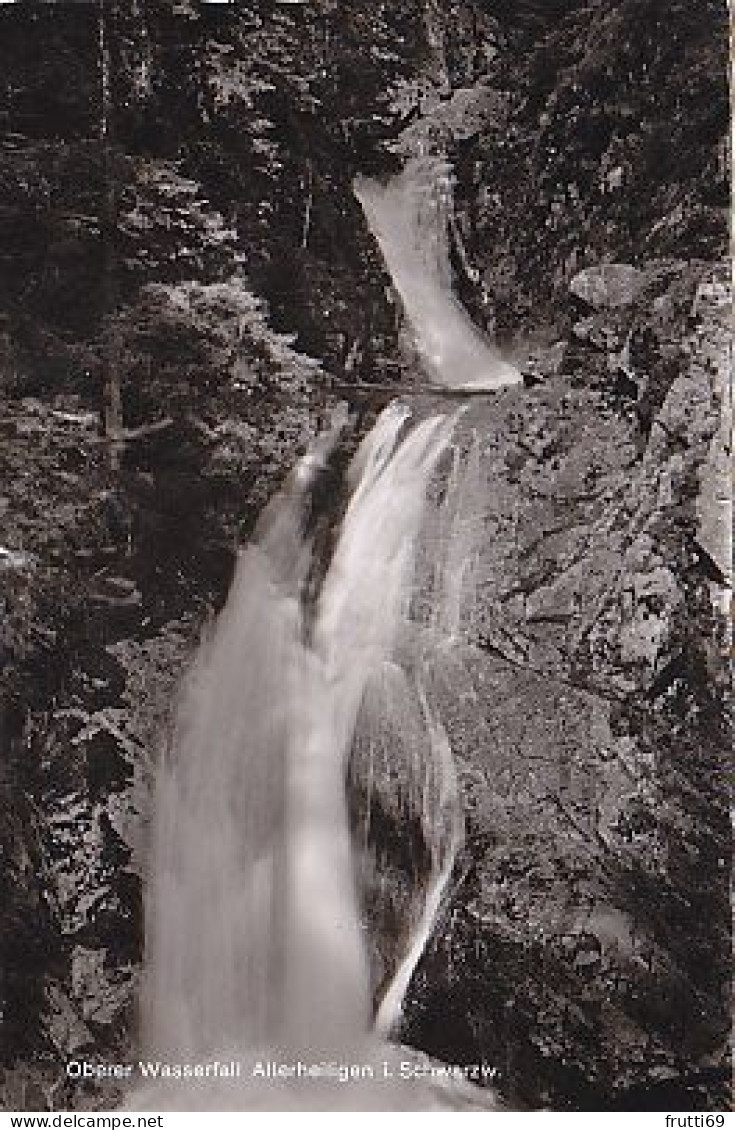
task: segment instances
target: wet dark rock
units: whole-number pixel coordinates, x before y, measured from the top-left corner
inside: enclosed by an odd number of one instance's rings
[[[616,368],[612,390],[614,395],[634,401],[638,401],[641,391],[639,383],[628,369],[622,368]]]
[[[127,578],[106,575],[99,579],[89,593],[89,602],[92,615],[99,621],[99,629],[104,639],[113,641],[134,632],[140,620],[140,609],[142,602],[142,595],[134,582]]]
[[[74,658],[69,678],[69,689],[86,709],[95,710],[118,703],[125,684],[125,672],[121,665],[108,650],[98,647],[88,646]]]
[[[92,800],[100,799],[113,792],[117,792],[127,787],[131,781],[133,769],[130,759],[130,751],[124,747],[119,738],[108,730],[99,729],[82,742],[87,764],[87,782]]]
[[[536,348],[531,350],[521,364],[521,368],[524,384],[528,387],[533,387],[549,377],[556,376],[563,366],[567,345],[566,341],[558,341],[546,347]]]

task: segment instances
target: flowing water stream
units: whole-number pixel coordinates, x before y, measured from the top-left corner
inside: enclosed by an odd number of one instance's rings
[[[437,384],[465,390],[493,389],[519,383],[522,378],[518,370],[506,360],[474,323],[452,290],[448,229],[449,210],[452,206],[452,182],[448,164],[438,156],[427,156],[411,158],[400,174],[385,184],[359,177],[355,190],[371,229],[379,244],[412,331],[415,345],[425,368]]]
[[[227,603],[208,639],[203,642],[181,694],[170,750],[161,767],[155,798],[155,832],[146,907],[146,958],[142,993],[144,1062],[160,1065],[156,1084],[130,1095],[132,1108],[225,1109],[431,1109],[431,1100],[416,1086],[400,1093],[368,1073],[351,1087],[330,1091],[269,1088],[245,1066],[236,1087],[218,1076],[162,1086],[163,1065],[194,1066],[215,1061],[250,1064],[276,1057],[281,1062],[388,1064],[384,1038],[396,1026],[408,986],[433,927],[462,839],[462,812],[454,762],[433,690],[431,656],[460,636],[472,585],[478,533],[479,446],[452,447],[459,414],[440,409],[417,414],[397,400],[385,409],[355,455],[347,477],[348,503],[309,623],[305,613],[313,550],[305,522],[306,504],[346,421],[320,436],[265,512],[254,542],[242,551]],[[426,168],[412,165],[387,188],[362,181],[357,190],[435,380],[495,388],[519,377],[482,338],[451,295],[441,208],[427,206]],[[404,805],[421,827],[424,873],[405,901],[403,937],[388,978],[376,993],[368,960],[370,922],[365,924],[345,788],[351,757],[359,758],[367,795],[364,831],[370,832],[370,779],[395,780],[395,812]],[[417,559],[432,506],[437,557],[417,615]],[[447,482],[440,505],[427,500],[440,466]]]

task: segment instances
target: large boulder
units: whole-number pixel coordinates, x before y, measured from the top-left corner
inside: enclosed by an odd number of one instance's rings
[[[645,284],[645,274],[636,267],[622,263],[604,263],[588,268],[576,274],[569,284],[570,292],[588,306],[595,310],[628,306],[633,303]]]

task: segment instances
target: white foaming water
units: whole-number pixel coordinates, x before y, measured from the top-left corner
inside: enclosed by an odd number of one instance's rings
[[[420,605],[409,616],[404,613],[396,633],[397,647],[367,684],[353,742],[352,784],[369,783],[358,832],[358,865],[363,887],[377,897],[378,909],[392,905],[392,917],[401,919],[401,935],[376,1014],[375,1029],[386,1035],[398,1029],[409,984],[433,933],[464,835],[463,809],[454,758],[441,717],[445,689],[437,679],[437,665],[458,691],[465,693],[467,678],[458,644],[472,634],[479,551],[483,529],[484,486],[478,437],[473,430],[466,452],[461,444],[452,445],[450,471],[445,475],[442,501],[429,509],[418,547],[425,559],[414,584]],[[373,806],[407,832],[399,853],[416,873],[396,907],[396,877],[385,879],[379,826],[372,836]]]
[[[430,477],[451,436],[456,418],[433,415],[403,433],[410,411],[396,402],[386,409],[358,452],[350,473],[351,494],[337,545],[321,591],[310,643],[306,642],[302,600],[311,552],[300,528],[304,497],[333,438],[325,440],[300,463],[283,493],[267,510],[259,539],[241,555],[231,593],[211,638],[203,644],[181,698],[170,754],[161,770],[156,797],[156,833],[147,903],[146,972],[142,995],[145,1051],[164,1062],[199,1061],[229,1052],[277,1047],[280,1054],[341,1055],[365,1041],[372,1027],[369,978],[355,892],[345,789],[347,762],[366,685],[393,655],[398,630],[408,621],[414,563]],[[451,805],[453,764],[445,736],[421,692],[422,729],[429,747],[415,756],[439,767],[438,814]],[[407,963],[381,1012],[381,1028],[395,1015],[423,943],[412,936]],[[437,875],[451,869],[457,836],[437,839]],[[430,885],[421,932],[426,936],[443,883]],[[132,1099],[163,1107],[173,1100],[156,1093]],[[414,766],[417,781],[428,771]]]
[[[434,566],[435,578],[431,612],[433,626],[439,638],[454,642],[472,636],[476,610],[477,589],[480,582],[479,565],[484,528],[484,484],[478,435],[473,429],[468,451],[464,456],[458,445],[453,451],[451,471],[447,479],[444,502],[439,511],[439,526]]]
[[[494,389],[522,382],[521,373],[502,357],[473,322],[462,305],[453,294],[447,233],[451,186],[447,164],[435,156],[410,159],[401,174],[385,185],[363,178],[356,180],[355,193],[380,247],[414,333],[418,352],[438,383],[458,389]]]
[[[370,1032],[389,1033],[400,1017],[406,991],[434,925],[463,836],[462,808],[451,749],[431,692],[431,663],[439,644],[459,637],[477,543],[477,517],[464,494],[479,490],[479,450],[474,442],[465,458],[456,455],[438,518],[438,554],[427,614],[420,625],[412,619],[416,558],[427,511],[427,489],[458,419],[441,412],[409,425],[410,410],[396,401],[386,408],[354,458],[348,478],[350,498],[309,630],[304,605],[312,567],[312,548],[304,531],[305,503],[340,429],[319,438],[264,514],[256,541],[241,554],[227,605],[200,650],[182,693],[169,755],[161,766],[155,800],[155,832],[146,906],[146,956],[141,998],[144,1052],[150,1062],[192,1064],[235,1058],[244,1063],[242,1087],[219,1081],[161,1084],[131,1093],[130,1109],[444,1109],[453,1103],[414,1083],[363,1080],[324,1094],[322,1077],[288,1089],[248,1078],[248,1063],[269,1058],[388,1063],[386,1044]],[[358,192],[415,329],[419,347],[445,385],[495,387],[518,382],[518,375],[481,336],[451,294],[442,197],[416,199],[420,170],[413,166],[388,189],[363,182]],[[420,826],[425,866],[407,900],[401,937],[376,1015],[355,877],[345,785],[350,754],[367,749],[367,782],[393,761],[398,803]]]

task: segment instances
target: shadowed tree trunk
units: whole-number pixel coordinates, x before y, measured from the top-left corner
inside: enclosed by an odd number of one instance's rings
[[[116,315],[119,297],[116,244],[119,198],[113,147],[112,118],[111,29],[110,0],[99,0],[98,13],[98,29],[101,94],[100,138],[103,149],[105,184],[102,220],[104,309],[106,321],[102,343],[103,433],[109,442],[109,463],[111,471],[117,471],[120,464],[123,420],[120,365],[121,340]]]

